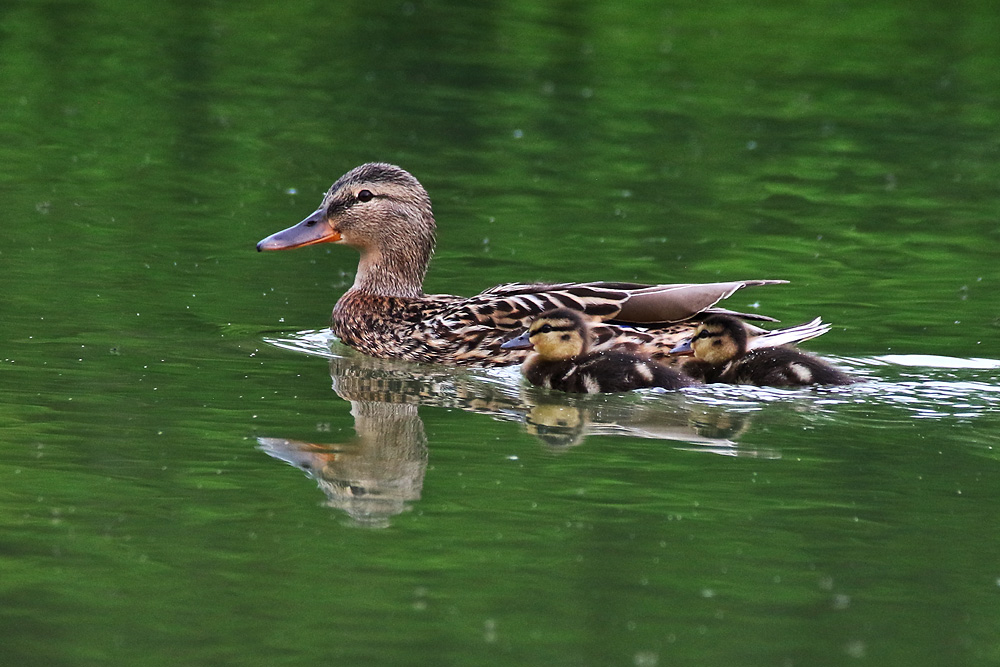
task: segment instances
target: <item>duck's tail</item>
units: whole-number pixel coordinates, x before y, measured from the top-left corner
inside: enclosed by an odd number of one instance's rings
[[[761,348],[772,347],[802,342],[819,336],[829,331],[831,325],[823,321],[818,317],[807,323],[783,329],[772,330],[750,338],[747,345],[748,351]]]

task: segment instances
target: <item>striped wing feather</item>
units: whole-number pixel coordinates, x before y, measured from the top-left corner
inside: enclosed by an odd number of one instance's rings
[[[689,334],[698,316],[742,287],[782,283],[776,280],[752,280],[703,284],[650,285],[607,282],[539,284],[512,283],[496,286],[470,298],[440,294],[411,299],[347,293],[334,310],[334,330],[347,344],[373,356],[441,363],[503,365],[521,362],[526,354],[523,350],[500,350],[500,344],[524,330],[533,318],[546,311],[562,307],[579,311],[600,322],[593,327],[594,349],[621,347],[664,360],[668,351]],[[770,319],[746,314],[745,318]]]

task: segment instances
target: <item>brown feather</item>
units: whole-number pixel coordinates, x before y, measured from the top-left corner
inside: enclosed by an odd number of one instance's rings
[[[425,295],[421,285],[434,248],[436,225],[427,193],[414,176],[394,165],[373,162],[349,171],[330,188],[319,209],[297,225],[258,242],[258,250],[278,250],[331,241],[357,248],[361,255],[354,284],[338,301],[332,313],[332,329],[346,344],[375,357],[464,365],[507,365],[521,362],[526,354],[519,350],[501,350],[499,346],[541,313],[559,307],[571,308],[603,323],[594,327],[595,344],[600,347],[626,347],[662,358],[695,327],[703,312],[743,287],[782,283],[773,279],[696,284],[651,285],[615,282],[498,285],[470,298],[447,295]]]

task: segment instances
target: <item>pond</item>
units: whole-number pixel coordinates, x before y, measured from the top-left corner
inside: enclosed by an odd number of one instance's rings
[[[993,525],[1000,506],[1000,277],[1000,122],[999,17],[989,2],[955,8],[901,3],[585,4],[398,2],[263,5],[172,4],[140,15],[134,4],[100,0],[89,3],[13,3],[1,10],[3,242],[0,246],[2,377],[0,644],[11,665],[141,664],[634,665],[994,664],[1000,657],[1000,538]],[[725,386],[580,397],[528,387],[515,369],[461,369],[375,360],[348,349],[329,332],[330,309],[354,278],[356,251],[331,245],[258,255],[255,242],[308,216],[340,174],[372,159],[399,164],[419,178],[433,198],[439,242],[425,285],[429,293],[472,294],[511,281],[706,282],[771,277],[789,284],[743,289],[725,303],[797,324],[821,315],[833,330],[803,346],[862,380],[848,387],[792,390]]]

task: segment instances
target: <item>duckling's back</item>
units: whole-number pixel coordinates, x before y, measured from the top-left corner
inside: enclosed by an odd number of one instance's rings
[[[719,381],[762,386],[791,387],[815,385],[851,385],[855,380],[822,360],[794,349],[781,347],[755,349],[732,363]]]
[[[657,387],[668,389],[677,389],[691,385],[692,381],[671,369],[647,358],[621,351],[613,350],[586,354],[569,360],[531,364],[523,370],[528,380],[533,384],[571,393],[614,393],[631,391],[637,389]]]

